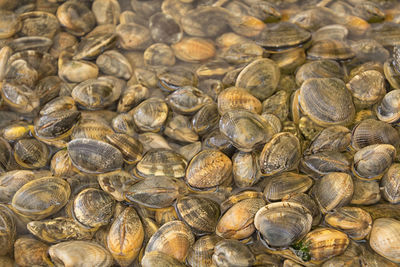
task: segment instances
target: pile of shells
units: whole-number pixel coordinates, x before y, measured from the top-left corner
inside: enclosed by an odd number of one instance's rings
[[[400,261],[400,4],[394,0],[292,1],[260,0],[0,0],[0,266],[92,266],[96,267],[127,266],[156,267],[161,266],[223,267],[238,266],[398,266]]]

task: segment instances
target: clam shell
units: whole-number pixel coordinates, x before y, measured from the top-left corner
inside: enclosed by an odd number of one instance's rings
[[[233,155],[232,159],[233,167],[233,178],[236,186],[241,187],[246,187],[251,186],[258,182],[261,178],[260,165],[259,167],[258,155],[254,152],[238,152]]]
[[[230,266],[252,266],[255,262],[255,257],[249,249],[244,244],[239,241],[235,240],[222,240],[216,244],[214,249],[214,253],[212,257],[213,263],[219,266],[227,267]]]
[[[220,115],[224,115],[227,111],[237,109],[244,109],[255,113],[260,114],[262,110],[261,102],[247,91],[241,88],[234,87],[230,87],[221,92],[218,96],[218,111]]]
[[[144,267],[168,266],[184,267],[186,265],[175,258],[165,253],[157,251],[153,251],[146,253],[143,257],[140,264]]]
[[[347,60],[352,58],[356,55],[352,51],[350,47],[343,42],[338,40],[326,39],[325,40],[321,40],[314,43],[307,51],[307,57],[311,59],[320,59],[341,60]]]
[[[194,244],[189,251],[187,258],[187,262],[192,266],[195,265],[200,267],[215,266],[212,261],[212,256],[214,252],[214,248],[217,243],[222,240],[222,238],[216,235],[205,235],[207,236],[200,237]]]
[[[2,204],[0,204],[0,227],[1,229],[0,234],[1,232],[0,239],[0,244],[2,248],[0,251],[0,256],[2,256],[6,255],[13,250],[14,244],[17,234],[16,228],[16,224],[12,211],[6,206]]]
[[[382,192],[382,196],[388,201],[391,203],[395,204],[399,202],[400,202],[400,175],[399,177],[400,171],[400,164],[396,163],[393,163],[388,170],[384,175],[381,181],[381,185],[383,188]]]
[[[7,203],[11,202],[13,195],[25,184],[37,178],[34,173],[34,172],[27,170],[13,170],[15,171],[10,171],[2,173],[1,172],[0,179],[0,203]]]
[[[322,130],[312,141],[308,149],[309,152],[313,154],[316,153],[328,151],[332,151],[345,152],[350,144],[351,138],[351,133],[349,129],[343,126],[332,126]]]
[[[368,107],[371,105],[376,103],[382,99],[386,93],[385,83],[385,79],[382,73],[378,71],[372,70],[368,70],[354,76],[346,85],[351,92],[353,96],[354,103],[360,107]]]
[[[118,148],[121,152],[123,156],[125,162],[129,164],[134,164],[141,160],[142,158],[143,147],[141,143],[137,140],[134,138],[130,136],[125,134],[116,133],[111,135],[107,135],[106,137],[109,143]]]
[[[389,92],[383,97],[383,98],[380,104],[377,106],[376,111],[377,116],[379,120],[389,123],[393,123],[397,122],[400,118],[400,90],[394,90]]]
[[[400,263],[400,252],[397,247],[397,243],[400,236],[399,234],[400,228],[400,221],[390,218],[379,218],[374,221],[369,239],[369,243],[371,247],[375,252],[384,257],[396,263]]]
[[[147,131],[158,132],[166,121],[168,114],[168,107],[165,101],[161,99],[155,98],[149,98],[141,103],[132,111],[135,124],[139,127],[139,129],[143,131]]]
[[[149,29],[153,40],[158,43],[162,43],[171,44],[176,43],[180,41],[183,35],[183,31],[181,26],[173,18],[173,17],[163,12],[157,12],[150,17],[149,22]]]
[[[381,198],[381,192],[379,186],[379,182],[376,180],[364,180],[356,178],[354,178],[353,181],[354,189],[354,193],[351,201],[350,204],[357,205],[368,205],[375,204],[379,202]],[[384,194],[383,192],[382,195]]]
[[[124,200],[123,193],[132,185],[139,181],[130,174],[123,170],[118,170],[116,171],[100,174],[97,176],[99,184],[103,190],[113,196],[115,200],[120,201]]]
[[[190,115],[196,112],[206,104],[212,103],[211,98],[200,90],[196,88],[189,86],[185,86],[175,91],[169,95],[166,99],[166,101],[173,110],[178,113],[185,115]]]
[[[42,242],[30,237],[21,237],[15,241],[14,248],[14,256],[16,264],[20,266],[45,266],[50,264],[50,260],[48,257],[47,253],[49,246]]]
[[[299,67],[296,73],[296,82],[299,86],[305,81],[311,78],[333,78],[344,79],[344,72],[341,66],[336,61],[323,59],[321,60],[317,60],[308,62]]]

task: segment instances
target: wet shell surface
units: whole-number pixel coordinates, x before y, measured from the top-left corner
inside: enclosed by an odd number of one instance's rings
[[[400,229],[400,221],[390,218],[380,218],[374,221],[369,239],[369,243],[372,249],[380,255],[396,263],[400,263],[400,252],[397,245],[397,241],[400,237],[399,233]]]
[[[383,188],[382,192],[382,196],[388,201],[391,203],[396,203],[400,202],[400,175],[399,177],[400,171],[400,164],[396,163],[393,163],[388,170],[384,175],[381,181],[381,185]]]

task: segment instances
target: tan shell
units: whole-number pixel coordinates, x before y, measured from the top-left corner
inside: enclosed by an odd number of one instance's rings
[[[351,138],[351,133],[349,129],[343,126],[332,126],[322,130],[314,139],[310,145],[308,151],[314,154],[315,153],[326,151],[336,151],[343,152],[347,149],[350,144]]]
[[[134,23],[128,23],[124,24],[119,24],[116,29],[116,32],[119,37],[119,44],[121,48],[129,50],[136,49],[145,49],[152,42],[150,32],[148,28]]]
[[[2,256],[6,255],[13,250],[15,240],[17,235],[16,228],[16,224],[12,211],[6,206],[2,204],[0,204],[0,229],[1,227],[0,244],[3,250],[0,250],[0,256]]]
[[[103,190],[111,195],[118,201],[123,201],[124,199],[123,195],[127,188],[139,181],[130,174],[123,170],[118,170],[116,171],[100,174],[97,176],[99,184]]]
[[[0,179],[0,203],[7,203],[11,202],[13,195],[25,184],[37,178],[34,173],[34,172],[27,170],[13,170],[15,171],[10,171],[2,173],[1,172]]]
[[[154,14],[149,18],[149,29],[153,40],[158,43],[162,43],[171,44],[176,43],[180,41],[183,35],[183,31],[179,23],[173,19],[173,17],[164,12],[158,12]]]
[[[222,240],[216,244],[214,249],[214,253],[212,257],[213,263],[218,266],[225,266],[223,267],[232,266],[252,266],[255,262],[255,258],[253,254],[248,247],[239,241],[235,240]]]
[[[261,173],[257,153],[253,152],[238,152],[233,155],[232,160],[233,168],[232,173],[233,171],[233,178],[236,186],[241,187],[246,187],[251,186],[258,182],[261,178]]]
[[[350,203],[354,205],[368,205],[375,204],[379,202],[381,198],[381,193],[379,185],[379,182],[376,180],[364,180],[356,178],[354,178],[353,181],[354,189],[354,193],[352,199]],[[382,192],[382,195],[384,195],[384,192]]]
[[[146,65],[155,66],[170,66],[174,65],[176,61],[175,56],[173,49],[169,46],[163,43],[155,43],[147,48],[144,52],[143,56],[144,58],[144,62]]]
[[[297,70],[296,75],[296,82],[299,86],[308,79],[313,78],[336,78],[343,79],[344,75],[344,72],[338,62],[331,60],[326,60],[316,60],[308,62],[304,64]]]
[[[229,110],[234,109],[245,109],[251,111],[255,113],[260,114],[262,110],[261,102],[247,91],[241,88],[234,87],[230,87],[221,92],[218,96],[218,112],[222,115]]]
[[[126,80],[130,79],[133,72],[133,69],[131,64],[125,56],[115,50],[111,50],[105,52],[98,56],[96,60],[96,64],[103,73],[107,75],[112,75],[118,78],[121,78]]]
[[[222,240],[222,238],[216,235],[205,235],[207,236],[200,237],[194,244],[191,248],[187,257],[187,261],[191,266],[208,267],[212,266],[213,267],[215,266],[212,261],[212,256],[214,252],[214,248],[217,243]]]
[[[66,30],[73,34],[77,36],[82,36],[89,32],[95,26],[96,22],[95,18],[91,10],[87,6],[80,2],[66,2],[60,6],[57,10],[57,17],[61,25],[65,27]]]
[[[98,25],[105,24],[114,24],[114,25],[118,23],[118,21],[120,13],[120,6],[117,0],[95,0],[92,5],[92,11],[96,19],[96,21]]]
[[[396,163],[393,163],[384,175],[381,181],[381,186],[383,187],[382,191],[382,195],[385,199],[391,203],[395,204],[399,202],[400,202],[400,178],[399,173],[400,175],[400,164]]]
[[[120,150],[123,156],[125,162],[129,164],[134,164],[141,160],[142,158],[143,147],[141,143],[139,141],[129,135],[116,133],[114,134],[105,136],[107,137],[108,142]]]
[[[204,93],[200,90],[194,87],[188,86],[180,88],[169,95],[166,99],[166,101],[173,110],[178,113],[185,115],[189,115],[194,113],[200,109],[200,108],[209,103],[212,103],[212,99],[208,95]]]
[[[166,121],[168,114],[168,107],[165,101],[161,99],[157,98],[149,98],[141,103],[132,111],[135,124],[139,127],[139,129],[143,131],[147,131],[158,132]]]
[[[369,239],[369,243],[372,249],[380,255],[396,263],[400,263],[400,256],[399,251],[397,248],[398,240],[400,237],[399,233],[400,225],[400,221],[394,219],[388,218],[380,218],[375,220],[373,225]]]
[[[377,106],[376,111],[377,116],[379,120],[389,123],[393,123],[399,120],[400,118],[400,90],[396,89],[398,90],[393,90],[387,93],[383,98],[380,104]]]
[[[175,258],[165,253],[157,251],[153,251],[146,253],[143,257],[140,264],[144,267],[168,266],[185,267],[186,265]]]
[[[14,254],[15,262],[20,266],[47,266],[52,263],[48,257],[47,253],[49,246],[42,242],[30,237],[21,237],[15,241],[14,248]]]
[[[343,41],[328,39],[324,39],[326,40],[321,40],[314,43],[311,48],[307,49],[307,57],[311,59],[321,59],[342,60],[347,60],[352,58],[356,55],[352,51],[350,47],[348,47]]]

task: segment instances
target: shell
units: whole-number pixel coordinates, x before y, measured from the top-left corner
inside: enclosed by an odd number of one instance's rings
[[[128,50],[139,49],[143,49],[147,47],[152,42],[150,32],[148,28],[144,26],[133,23],[127,23],[123,24],[119,24],[116,28],[116,32],[119,38],[119,44],[121,48]]]
[[[396,153],[396,149],[392,145],[384,144],[375,144],[363,148],[356,152],[354,156],[354,162],[352,166],[353,173],[359,178],[368,180],[375,179],[380,179],[392,163],[395,157]]]
[[[120,13],[120,6],[117,0],[95,0],[92,5],[92,11],[96,19],[96,21],[98,25],[105,24],[117,24]]]
[[[242,151],[247,152],[251,152],[255,146],[263,144],[269,140],[276,132],[268,120],[259,115],[249,111],[241,109],[242,110],[231,110],[226,112],[220,119],[219,125],[220,131],[223,134],[230,140],[235,147]]]
[[[122,266],[127,266],[131,264],[135,259],[139,253],[141,248],[144,237],[144,230],[140,218],[136,212],[132,207],[127,207],[116,217],[110,228],[107,238],[107,242],[108,248],[115,260]]]
[[[321,60],[317,60],[308,62],[304,64],[297,70],[296,75],[296,82],[299,86],[305,81],[311,78],[333,78],[344,79],[344,72],[341,66],[336,61],[323,59]]]
[[[0,204],[0,227],[1,229],[0,234],[1,232],[0,239],[0,244],[2,248],[0,252],[0,256],[2,256],[6,255],[13,250],[14,244],[17,234],[16,228],[16,224],[12,211],[6,206],[2,204]]]
[[[373,225],[369,239],[369,243],[371,247],[375,252],[384,257],[396,263],[400,263],[400,256],[399,251],[397,248],[397,242],[400,236],[399,234],[400,228],[400,221],[394,219],[388,218],[381,218],[375,220]]]
[[[134,164],[141,160],[142,158],[143,147],[141,143],[137,140],[136,139],[125,134],[114,133],[116,134],[108,135],[106,137],[109,143],[118,148],[121,152],[123,156],[125,162],[129,164]]]
[[[267,143],[265,145],[260,155],[260,165],[262,173],[268,176],[295,169],[300,161],[301,153],[300,143],[297,137],[292,134],[287,132],[282,132],[284,133],[279,133],[273,136],[271,140]]]
[[[108,75],[112,75],[118,78],[121,78],[126,80],[130,79],[131,75],[132,75],[133,71],[131,64],[126,57],[117,51],[113,50],[105,52],[98,56],[96,60],[96,64],[102,72]]]
[[[88,188],[83,190],[75,197],[73,205],[73,213],[76,219],[81,223],[86,226],[95,228],[103,225],[107,225],[110,221],[114,211],[115,205],[115,200],[107,193],[101,190],[93,188]]]
[[[74,127],[73,131],[71,135],[71,139],[75,139],[84,138],[97,140],[102,141],[107,141],[106,137],[107,135],[111,135],[114,133],[112,128],[110,127],[108,123],[102,120],[94,120],[90,119],[88,120],[82,119],[80,123]],[[81,115],[83,114],[82,112]]]
[[[8,38],[12,36],[21,29],[22,23],[21,25],[21,20],[18,15],[11,11],[5,10],[1,10],[0,16],[1,20],[0,19],[1,29],[0,38],[3,39]]]
[[[218,96],[218,111],[220,115],[224,115],[227,111],[237,109],[245,109],[255,113],[260,114],[262,110],[261,102],[247,91],[241,88],[234,87],[230,87],[221,92]]]
[[[254,220],[255,227],[260,233],[267,244],[273,247],[286,247],[299,240],[305,236],[310,231],[312,223],[312,217],[310,211],[301,205],[296,203],[288,202],[278,202],[276,203],[270,204],[260,209],[256,214]]]
[[[345,87],[344,82],[336,78],[312,78],[305,81],[300,88],[299,99],[300,106],[302,110],[307,115],[317,124],[325,127],[333,125],[345,125],[350,123],[354,119],[355,113],[355,108],[353,104],[351,95]]]
[[[63,179],[55,177],[45,177],[33,180],[23,185],[14,195],[11,203],[13,208],[17,213],[34,220],[40,220],[54,214],[66,205],[71,193],[70,185]]]
[[[320,179],[313,188],[312,192],[316,201],[320,208],[323,213],[327,213],[333,209],[338,208],[344,206],[350,202],[354,191],[353,181],[349,174],[336,172],[332,172],[327,174]]]
[[[264,195],[267,201],[278,201],[283,199],[286,195],[294,193],[303,193],[307,191],[311,187],[313,183],[312,179],[307,176],[308,175],[303,175],[291,172],[286,172],[288,173],[283,173],[276,176],[269,178],[264,189]]]
[[[228,157],[223,153],[219,151],[215,150],[203,150],[196,155],[190,162],[186,170],[186,174],[185,179],[188,184],[192,187],[202,189],[207,188],[214,187],[221,184],[227,180],[230,179],[232,170],[232,163],[229,157]]]
[[[86,7],[83,3],[77,2],[66,2],[60,6],[57,10],[57,17],[61,25],[65,27],[66,30],[73,34],[77,36],[82,36],[89,32],[89,31],[93,29],[96,23],[95,17],[91,11],[91,10]]]
[[[346,234],[340,231],[334,229],[326,228],[318,228],[308,233],[302,241],[307,247],[309,251],[312,260],[319,261],[323,261],[335,256],[342,254],[346,249],[349,244],[349,239]]]
[[[132,175],[127,172],[123,170],[116,170],[118,171],[109,172],[102,174],[100,174],[97,176],[99,184],[103,190],[113,196],[115,200],[119,201],[123,201],[124,199],[123,195],[126,190],[132,185],[138,182]]]
[[[154,41],[158,43],[162,43],[171,44],[176,43],[180,41],[183,35],[183,31],[181,26],[173,18],[173,17],[163,12],[158,12],[154,14],[149,18],[149,28],[151,36]]]
[[[184,267],[186,265],[175,258],[165,253],[157,251],[153,251],[146,253],[143,257],[140,264],[144,267],[168,266]]]
[[[400,175],[399,177],[400,164],[396,163],[393,163],[384,175],[381,181],[381,186],[383,187],[382,191],[382,195],[385,199],[391,203],[395,204],[399,202],[400,202]]]
[[[363,180],[361,179],[355,178],[353,179],[354,189],[354,193],[351,201],[350,204],[357,205],[369,205],[377,203],[381,198],[381,194],[379,186],[379,182],[376,180]],[[382,191],[382,195],[384,194]]]
[[[68,153],[74,166],[78,168],[79,170],[90,173],[103,173],[112,171],[121,168],[123,161],[123,157],[120,151],[116,148],[104,142],[100,141],[83,138],[79,138],[73,140],[68,143]]]
[[[165,101],[161,99],[155,98],[149,98],[141,103],[132,111],[134,122],[138,126],[140,130],[145,131],[158,132],[164,124],[167,118],[168,114],[168,107]]]
[[[307,57],[311,59],[320,59],[341,60],[347,60],[352,58],[356,55],[352,52],[351,48],[347,46],[344,42],[338,40],[327,39],[321,40],[314,43],[307,51]]]
[[[365,119],[355,126],[352,131],[351,141],[351,145],[356,151],[364,147],[375,144],[390,144],[397,148],[399,147],[400,143],[400,136],[398,132],[389,124],[384,122],[372,119]]]
[[[165,208],[171,206],[175,200],[176,200],[183,190],[181,186],[178,181],[168,177],[162,177],[149,177],[144,180],[134,184],[127,188],[124,193],[124,197],[128,202],[132,202],[137,203],[146,207],[153,208]]]
[[[181,198],[177,200],[176,207],[176,211],[178,215],[193,231],[195,234],[214,233],[220,213],[219,204],[214,201],[210,199],[196,196],[187,196]]]
[[[351,133],[349,129],[343,126],[332,126],[322,130],[312,141],[308,149],[309,152],[313,154],[316,153],[328,151],[332,151],[345,152],[350,144],[351,138]]]
[[[193,235],[188,226],[186,226],[183,222],[179,221],[172,221],[167,223],[160,227],[157,231],[150,239],[146,247],[145,251],[145,255],[150,252],[155,251],[163,252],[177,259],[182,262],[184,262],[187,256],[189,249],[194,243],[195,240]]]
[[[255,229],[254,224],[254,217],[258,210],[265,205],[265,201],[260,198],[248,198],[250,199],[245,199],[235,204],[229,209],[224,213],[218,222],[216,230],[216,234],[224,238],[229,239],[244,239],[250,236],[254,233]]]
[[[262,58],[254,61],[247,65],[239,74],[236,80],[235,86],[243,88],[262,101],[269,97],[276,91],[278,84],[280,76],[280,72],[279,68],[275,62],[270,59]]]
[[[173,110],[178,113],[185,115],[190,115],[196,112],[206,104],[212,103],[212,99],[207,95],[200,90],[196,88],[189,86],[185,86],[175,91],[169,95],[166,99],[166,101]]]
[[[214,267],[215,266],[212,261],[212,256],[214,252],[214,248],[217,243],[222,240],[222,238],[216,235],[205,235],[207,236],[200,237],[194,244],[189,251],[187,258],[187,262],[192,266],[197,265],[195,266],[203,267],[210,266]]]
[[[1,89],[1,97],[6,105],[10,107],[13,110],[20,113],[29,113],[38,108],[40,103],[37,93],[29,87],[25,85],[6,82],[0,83]]]
[[[57,140],[67,137],[71,133],[73,128],[77,123],[80,119],[81,115],[79,111],[66,110],[68,111],[55,111],[50,114],[41,116],[34,126],[35,133],[39,138]]]
[[[383,97],[383,98],[380,104],[377,106],[376,111],[377,116],[379,120],[389,123],[393,123],[397,122],[400,118],[400,90],[394,90],[389,92]]]
[[[96,243],[89,241],[66,241],[51,246],[48,252],[52,260],[56,266],[84,266],[88,261],[94,267],[109,267],[113,264],[113,259],[110,253],[104,248]]]
[[[214,253],[212,257],[213,263],[217,265],[222,267],[235,266],[252,266],[255,262],[255,257],[247,247],[242,243],[236,240],[222,240],[216,244],[214,249]]]
[[[303,193],[292,193],[294,194],[287,195],[281,200],[284,202],[290,202],[297,203],[301,205],[305,208],[309,210],[313,218],[312,226],[315,226],[319,224],[321,220],[321,213],[318,206],[314,200],[307,194]]]
[[[219,121],[220,117],[218,113],[218,109],[216,104],[214,103],[209,103],[200,108],[192,118],[191,122],[192,126],[191,128],[199,135],[203,135],[210,131],[211,129],[215,128]]]
[[[60,150],[54,154],[51,160],[50,165],[50,169],[53,175],[55,176],[62,177],[66,177],[74,175],[75,173],[79,171],[79,170],[74,167],[70,158],[67,150]]]
[[[352,238],[356,240],[360,240],[365,238],[370,232],[372,227],[372,219],[368,212],[356,207],[341,207],[331,213],[330,213],[325,216],[325,222],[331,226],[340,230],[344,232]]]
[[[174,66],[167,69],[158,73],[157,76],[158,80],[158,84],[162,90],[169,92],[174,91],[185,86],[192,86],[196,87],[198,83],[198,77],[190,68],[186,68],[182,66]]]
[[[17,191],[25,184],[37,178],[33,172],[28,170],[13,170],[15,171],[10,171],[2,173],[1,172],[0,179],[0,203],[7,203],[11,202],[12,198]]]
[[[14,248],[14,256],[16,264],[20,266],[46,266],[52,264],[48,257],[47,253],[49,246],[46,244],[33,238],[27,237],[21,237],[15,241]]]
[[[148,151],[138,163],[136,167],[138,174],[145,177],[152,176],[168,176],[176,178],[184,177],[187,164],[186,160],[183,156],[172,150],[163,148],[165,149],[152,149]]]
[[[163,43],[155,43],[147,48],[144,52],[143,56],[145,65],[156,66],[172,66],[174,65],[176,61],[175,56],[173,49],[169,46]]]
[[[232,173],[233,171],[233,178],[236,186],[241,187],[246,187],[251,186],[258,182],[261,178],[261,173],[258,159],[258,155],[254,152],[238,152],[233,155],[232,160],[233,168]]]
[[[46,242],[51,243],[57,243],[62,241],[73,240],[83,240],[81,239],[89,240],[91,239],[95,231],[88,228],[71,218],[61,217],[56,218],[43,221],[32,221],[27,224],[27,228],[31,234],[40,239]]]

